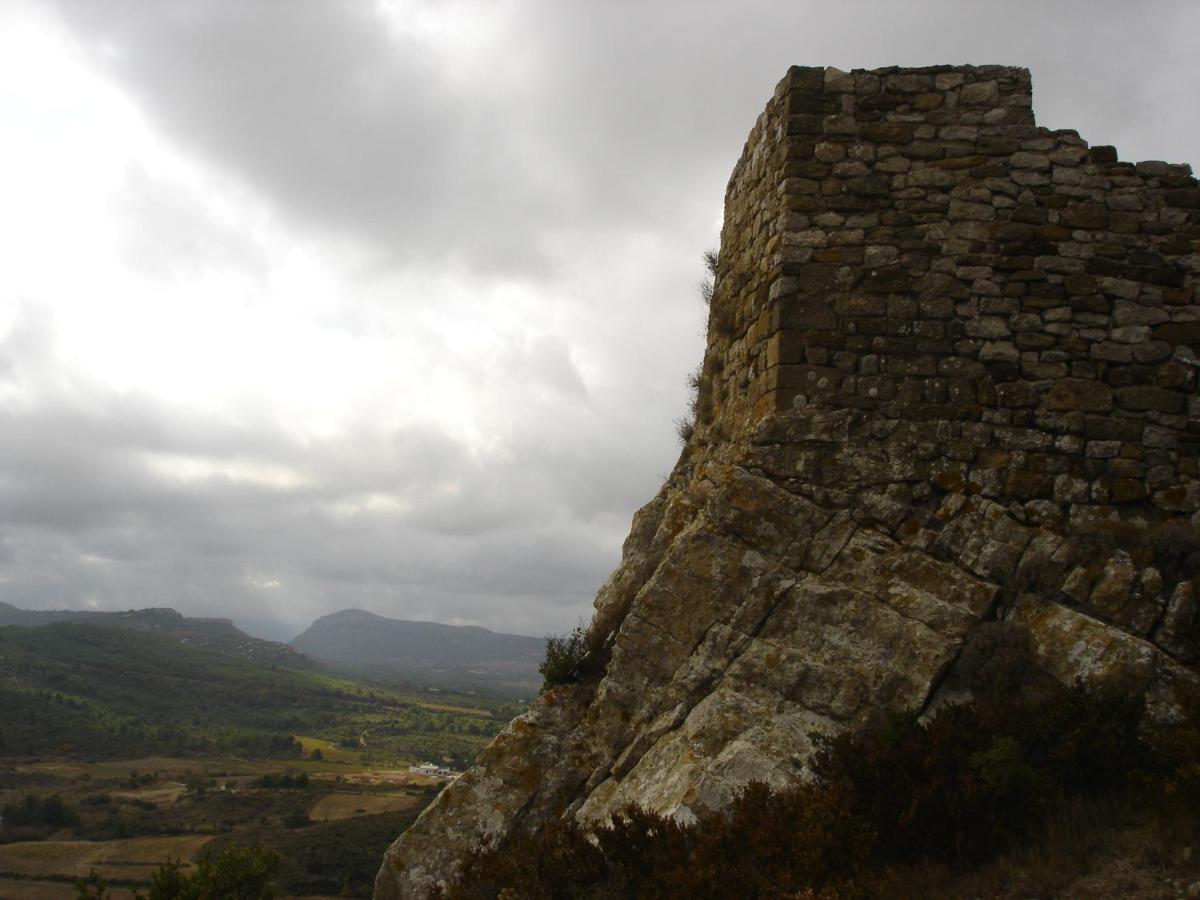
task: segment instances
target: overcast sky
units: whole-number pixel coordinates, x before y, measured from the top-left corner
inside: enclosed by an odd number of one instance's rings
[[[1174,2],[925,2],[453,0],[0,0],[0,599],[22,607],[121,609],[154,605],[231,618],[255,633],[289,639],[317,616],[347,607],[539,635],[589,619],[592,596],[617,560],[633,511],[652,496],[679,453],[672,422],[686,406],[685,375],[702,357],[701,252],[717,243],[725,184],[753,122],[790,64],[848,67],[971,62],[1030,66],[1039,123],[1117,145],[1122,157],[1200,163],[1200,2]]]

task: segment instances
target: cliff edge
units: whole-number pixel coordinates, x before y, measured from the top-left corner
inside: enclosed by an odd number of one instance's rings
[[[577,683],[551,689],[510,725],[389,850],[375,885],[378,898],[422,897],[454,875],[472,849],[561,816],[596,822],[631,803],[686,819],[701,809],[721,808],[751,780],[786,786],[806,776],[813,732],[833,733],[858,726],[880,710],[927,709],[963,694],[953,668],[965,638],[979,623],[1002,618],[1028,627],[1041,669],[1062,681],[1119,673],[1145,691],[1151,715],[1166,722],[1180,715],[1180,698],[1199,687],[1196,583],[1200,500],[1200,288],[1200,190],[1187,165],[1118,162],[1116,150],[1034,124],[1029,72],[1006,66],[862,70],[792,68],[758,119],[730,181],[694,431],[666,485],[635,517],[620,565],[600,591],[589,633],[592,672]]]

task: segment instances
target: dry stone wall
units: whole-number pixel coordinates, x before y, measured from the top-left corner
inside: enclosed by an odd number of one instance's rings
[[[956,661],[978,627],[999,618],[1026,627],[1042,675],[1064,682],[1117,674],[1144,692],[1152,718],[1169,721],[1200,696],[1200,503],[1198,402],[1200,192],[1186,165],[1120,163],[1112,147],[1089,147],[1075,133],[1035,127],[1026,70],[992,66],[858,71],[790,69],[756,124],[730,181],[694,430],[662,491],[635,516],[620,565],[596,596],[588,677],[546,692],[506,729],[390,849],[377,881],[378,898],[423,897],[452,878],[475,848],[562,818],[599,822],[631,803],[682,819],[726,805],[751,780],[781,788],[807,776],[815,733],[857,728],[881,711],[930,710],[973,689]]]
[[[1200,402],[1196,395],[1200,323],[1196,273],[1200,270],[1200,192],[1188,166],[1159,162],[1121,163],[1112,147],[1089,147],[1075,132],[1040,129],[1032,123],[1030,75],[1023,68],[936,68],[844,73],[834,69],[792,68],[752,134],[729,188],[720,273],[737,296],[714,317],[714,330],[737,334],[724,347],[709,406],[713,418],[741,405],[749,420],[810,403],[873,411],[896,420],[928,423],[929,477],[1004,502],[1050,501],[1065,515],[1106,515],[1114,507],[1147,502],[1169,512],[1200,510]]]

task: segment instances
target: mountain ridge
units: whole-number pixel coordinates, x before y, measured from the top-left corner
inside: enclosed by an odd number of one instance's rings
[[[545,639],[495,632],[479,626],[450,625],[436,622],[393,619],[359,609],[348,609],[322,616],[290,643],[292,647],[313,658],[354,671],[484,688],[495,687],[531,692],[541,683],[537,670],[545,650]]]
[[[151,632],[172,638],[182,643],[231,656],[300,668],[312,667],[311,661],[285,643],[254,638],[236,627],[231,619],[215,617],[188,617],[169,607],[151,607],[121,611],[69,610],[28,610],[0,601],[0,626],[35,627],[69,623],[87,624],[102,627]]]

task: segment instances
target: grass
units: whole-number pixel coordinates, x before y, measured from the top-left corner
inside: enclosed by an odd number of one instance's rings
[[[384,850],[419,813],[441,786],[432,779],[413,775],[406,766],[369,767],[361,764],[303,760],[248,760],[219,756],[208,758],[175,759],[159,757],[64,765],[48,761],[0,771],[0,805],[19,801],[25,794],[58,795],[82,820],[77,827],[50,834],[46,842],[10,835],[14,842],[0,845],[0,898],[75,898],[74,879],[95,872],[109,881],[113,900],[131,896],[134,887],[144,892],[155,870],[172,858],[194,861],[205,848],[264,846],[279,851],[285,858],[282,895],[367,896]],[[309,772],[307,786],[288,789],[262,787],[261,775]],[[298,813],[307,815],[312,824],[289,828],[286,821]],[[203,793],[182,788],[189,775],[193,784],[208,783]]]
[[[0,877],[0,897],[9,900],[75,900],[78,896],[73,879],[49,880],[8,879]],[[133,900],[135,894],[133,888],[109,886],[106,900]]]
[[[311,760],[314,751],[320,751],[322,761],[333,763],[356,763],[361,761],[362,754],[356,750],[342,747],[330,741],[313,737],[296,735],[295,740],[303,747],[303,755]]]
[[[422,709],[437,712],[445,712],[454,713],[488,719],[493,718],[493,713],[483,708],[424,702],[414,704]]]
[[[347,819],[360,815],[365,815],[395,812],[409,809],[416,804],[417,800],[412,794],[403,792],[395,793],[332,793],[321,798],[308,813],[312,821],[335,821]]]

